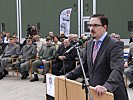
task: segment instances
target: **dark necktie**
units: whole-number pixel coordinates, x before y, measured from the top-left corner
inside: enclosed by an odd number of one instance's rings
[[[98,46],[100,41],[95,41],[95,42],[93,50],[93,64],[95,60],[99,49]]]

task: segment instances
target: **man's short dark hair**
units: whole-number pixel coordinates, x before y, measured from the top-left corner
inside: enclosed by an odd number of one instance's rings
[[[32,41],[32,39],[26,39],[26,42],[28,42]]]
[[[90,19],[92,18],[96,18],[95,17],[100,19],[101,22],[103,26],[106,25],[107,25],[107,30],[108,28],[108,17],[103,14],[95,14],[91,16]]]
[[[52,40],[53,39],[49,36],[47,36],[46,39],[46,41]]]
[[[8,38],[11,40],[16,39],[13,37]]]

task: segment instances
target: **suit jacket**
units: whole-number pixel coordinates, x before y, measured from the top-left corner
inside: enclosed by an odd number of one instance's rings
[[[56,51],[55,45],[54,47],[52,44],[48,46],[44,45],[42,47],[40,50],[40,52],[38,54],[40,60],[44,59],[48,61],[53,60],[54,60],[55,55]]]
[[[32,44],[31,46],[30,44],[29,48],[27,45],[23,46],[20,53],[22,57],[22,59],[27,60],[34,59],[36,57],[37,49],[36,51],[36,46]]]
[[[8,44],[5,48],[1,56],[4,57],[17,57],[20,52],[20,46],[16,44]]]
[[[77,52],[75,48],[71,50],[69,51],[71,52],[65,53],[69,48],[70,50],[71,46],[71,45],[65,48],[63,44],[61,44],[58,49],[55,55],[55,63],[63,62],[68,64],[73,65],[75,64],[75,59],[77,56]],[[64,60],[63,61],[58,58],[60,56],[64,56],[67,58]]]
[[[123,79],[124,63],[123,51],[124,47],[123,42],[119,41],[116,40],[107,35],[103,41],[100,48],[94,63],[94,65],[92,59],[92,54],[93,50],[94,42],[93,40],[88,41],[87,45],[85,49],[85,53],[83,59],[83,63],[86,74],[86,75],[89,79],[89,81],[90,85],[95,87],[97,85],[101,85],[108,89],[108,91],[113,92],[114,96],[114,100],[128,100],[127,89],[126,91],[125,84]],[[66,73],[66,77],[71,79],[75,79],[81,75],[82,75],[82,72],[81,67],[78,67],[78,68],[71,72],[67,74]]]

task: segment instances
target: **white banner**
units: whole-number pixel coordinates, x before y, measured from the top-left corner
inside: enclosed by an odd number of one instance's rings
[[[68,37],[70,30],[70,17],[72,9],[73,8],[66,8],[68,9],[64,9],[60,14],[60,32],[64,32],[65,36]]]

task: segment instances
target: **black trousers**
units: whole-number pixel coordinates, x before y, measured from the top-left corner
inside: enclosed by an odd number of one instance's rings
[[[64,75],[69,72],[75,68],[75,62],[65,63],[67,62],[57,62],[59,63],[54,63],[52,66],[52,74],[59,76],[60,75]]]

